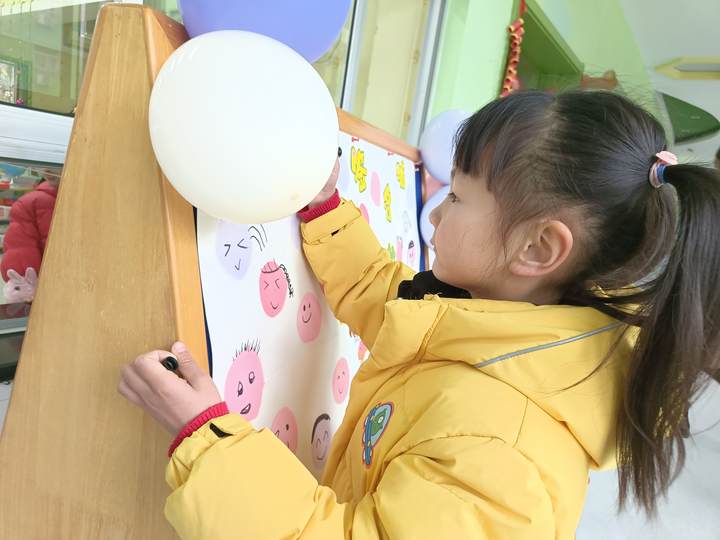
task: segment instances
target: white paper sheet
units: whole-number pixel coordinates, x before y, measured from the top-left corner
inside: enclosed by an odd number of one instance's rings
[[[324,302],[322,291],[302,255],[298,219],[294,217],[268,224],[237,225],[220,221],[198,211],[197,236],[205,309],[212,351],[213,378],[231,411],[241,413],[258,428],[270,427],[313,473],[319,475],[324,465],[332,436],[344,415],[350,381],[368,353],[357,337],[351,336],[348,328],[335,320]],[[343,197],[355,201],[383,244],[394,256],[418,270],[420,259],[420,248],[416,215],[416,186],[414,165],[411,161],[343,133],[339,140],[343,152],[338,186]]]

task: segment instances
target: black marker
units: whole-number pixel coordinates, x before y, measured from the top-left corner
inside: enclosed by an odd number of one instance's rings
[[[173,357],[169,356],[171,357],[167,357],[161,361],[162,365],[168,370],[174,372],[178,369],[179,366],[177,360]]]

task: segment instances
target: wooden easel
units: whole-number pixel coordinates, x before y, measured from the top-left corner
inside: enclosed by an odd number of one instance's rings
[[[207,352],[193,210],[164,179],[153,154],[147,125],[149,98],[154,79],[166,58],[188,38],[183,26],[143,6],[108,4],[101,11],[89,58],[56,207],[50,240],[43,261],[40,286],[32,310],[0,446],[0,540],[100,540],[119,539],[160,540],[176,536],[162,514],[168,490],[163,481],[167,447],[171,439],[154,421],[115,392],[121,366],[143,351],[168,347],[178,338],[187,343],[198,361],[207,369]],[[417,162],[421,159],[416,149],[340,111],[340,128]]]
[[[165,60],[187,37],[183,27],[160,14],[140,6],[109,6],[102,8],[88,63],[48,244],[44,257],[41,282],[31,313],[0,447],[0,539],[151,539],[176,538],[163,516],[165,447],[171,439],[152,420],[127,403],[115,390],[120,366],[142,351],[170,345],[177,337],[190,343],[198,360],[208,366],[192,207],[164,180],[154,157],[147,128],[148,104],[153,80]]]

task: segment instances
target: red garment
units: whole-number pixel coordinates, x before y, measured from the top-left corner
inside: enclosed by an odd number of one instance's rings
[[[32,266],[38,274],[48,235],[58,190],[57,187],[47,182],[42,182],[35,190],[19,198],[13,205],[10,212],[10,223],[4,238],[3,245],[4,251],[0,265],[0,270],[4,281],[8,281],[7,270],[12,269],[24,276],[26,269]]]

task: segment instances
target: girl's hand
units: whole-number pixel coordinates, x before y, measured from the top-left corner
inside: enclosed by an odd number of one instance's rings
[[[340,170],[339,158],[338,158],[326,184],[318,195],[312,200],[308,206],[308,208],[312,208],[322,204],[332,197],[335,192]]]
[[[140,356],[123,368],[118,388],[119,393],[136,405],[140,406],[174,436],[178,434],[184,426],[205,410],[222,401],[212,380],[195,362],[190,353],[182,343],[176,343],[172,348],[172,354],[164,351],[153,351]],[[182,378],[165,368],[160,362],[170,356],[176,356],[178,363],[178,373]]]

